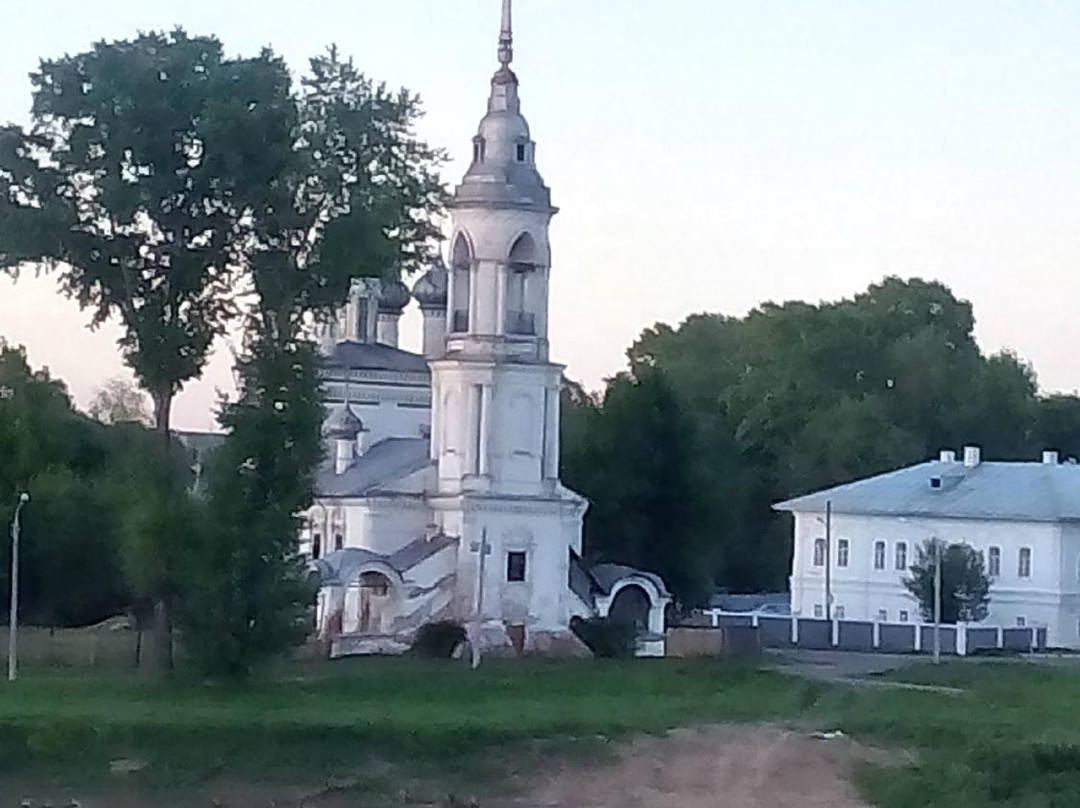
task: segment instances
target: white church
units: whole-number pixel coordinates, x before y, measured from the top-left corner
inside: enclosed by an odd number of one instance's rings
[[[504,0],[498,59],[486,112],[472,141],[472,164],[453,195],[448,259],[426,272],[410,290],[402,284],[358,279],[336,321],[323,334],[327,459],[318,476],[315,504],[307,514],[302,543],[321,579],[316,625],[334,655],[402,652],[421,624],[448,619],[470,626],[481,649],[508,652],[575,653],[581,650],[570,629],[571,618],[622,613],[638,622],[644,652],[661,653],[667,590],[658,576],[614,564],[586,568],[581,561],[582,522],[588,502],[559,481],[559,407],[563,367],[549,359],[550,221],[557,211],[536,166],[536,147],[521,111],[518,79],[512,69],[511,0]],[[423,316],[423,355],[398,347],[398,322],[414,299]]]

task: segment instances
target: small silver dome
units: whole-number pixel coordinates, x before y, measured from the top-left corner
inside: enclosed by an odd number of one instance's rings
[[[448,271],[441,259],[438,259],[435,265],[431,268],[413,285],[413,296],[419,303],[422,309],[428,310],[445,308],[448,297]]]
[[[323,427],[323,433],[325,437],[337,439],[354,439],[364,428],[362,421],[354,414],[348,405],[335,406],[325,421]]]
[[[408,288],[401,281],[383,282],[378,301],[378,312],[383,313],[400,315],[409,302],[411,296]]]

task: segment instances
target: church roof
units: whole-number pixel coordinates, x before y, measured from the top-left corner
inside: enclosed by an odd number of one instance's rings
[[[363,548],[352,547],[332,552],[313,562],[322,584],[348,585],[357,579],[364,568],[372,564],[384,564],[400,574],[406,572],[442,550],[457,543],[457,538],[441,534],[431,538],[421,537],[411,542],[390,555],[385,555]]]
[[[1080,465],[1028,462],[981,462],[971,468],[958,461],[939,461],[926,462],[774,504],[775,510],[797,512],[824,512],[829,501],[836,513],[893,516],[911,516],[1053,522],[1080,520]]]
[[[329,369],[362,370],[381,370],[429,374],[428,361],[423,355],[413,353],[383,344],[345,341],[337,343],[330,355],[325,359],[324,366]]]
[[[429,438],[389,438],[374,444],[342,474],[336,474],[333,462],[325,462],[317,472],[315,496],[329,498],[359,497],[373,492],[388,484],[421,470],[431,464]]]

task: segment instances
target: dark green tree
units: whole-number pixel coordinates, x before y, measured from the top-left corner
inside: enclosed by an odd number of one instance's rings
[[[979,622],[987,616],[990,597],[990,581],[985,570],[982,554],[965,544],[951,544],[941,547],[941,618],[943,623],[952,624],[959,622]],[[916,559],[910,566],[910,575],[904,582],[905,587],[917,599],[923,619],[928,622],[934,620],[934,591],[937,560],[932,539],[916,548]]]
[[[430,259],[443,195],[435,170],[441,156],[415,137],[414,125],[420,111],[417,99],[405,91],[393,94],[363,76],[333,50],[314,61],[297,97],[287,94],[288,74],[278,62],[278,76],[252,75],[252,83],[276,88],[248,121],[250,135],[237,131],[238,140],[267,139],[258,149],[261,160],[249,160],[237,173],[236,195],[248,212],[246,271],[256,296],[246,321],[246,350],[238,368],[241,381],[238,401],[224,407],[221,420],[229,435],[213,459],[201,539],[190,545],[181,614],[186,648],[206,673],[243,678],[254,664],[302,638],[309,627],[305,618],[313,596],[297,551],[298,516],[311,505],[316,468],[322,457],[320,430],[323,418],[316,353],[308,324],[345,299],[351,278],[366,275],[393,279]]]
[[[584,554],[587,560],[624,563],[660,574],[683,605],[700,605],[711,589],[713,535],[705,523],[704,492],[698,472],[694,427],[661,371],[648,369],[635,378],[625,373],[610,381],[601,409],[584,402],[579,412],[567,411],[566,430],[579,430],[584,440],[567,444],[562,467],[568,485],[587,494],[592,502],[585,523]]]

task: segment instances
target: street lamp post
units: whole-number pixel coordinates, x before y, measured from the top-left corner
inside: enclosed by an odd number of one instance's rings
[[[10,585],[11,583],[9,616],[8,661],[8,682],[14,682],[17,677],[17,644],[19,577],[19,552],[20,518],[21,510],[30,498],[28,493],[22,492],[19,497],[11,527],[12,547]]]

